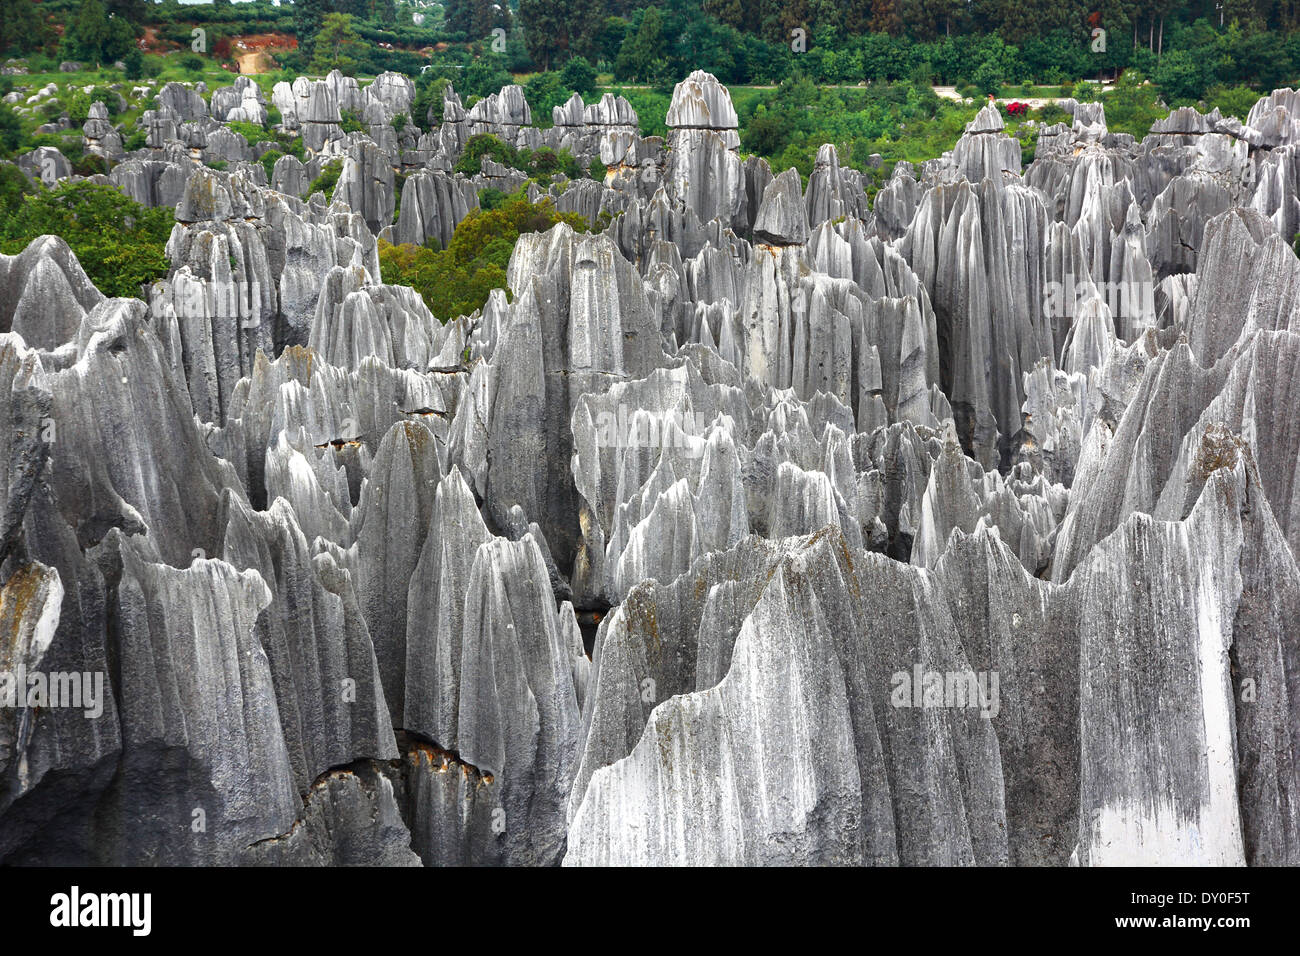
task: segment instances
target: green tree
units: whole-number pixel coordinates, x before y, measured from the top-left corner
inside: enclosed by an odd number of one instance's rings
[[[598,60],[604,60],[612,62],[617,56],[623,42],[626,37],[629,25],[627,20],[621,17],[611,16],[605,18],[602,26],[595,36],[595,54]]]
[[[125,68],[124,75],[127,80],[139,80],[143,77],[144,60],[142,51],[133,43],[131,47],[123,57],[123,63]]]
[[[495,28],[509,29],[510,23],[508,5],[495,0],[448,0],[444,8],[444,20],[449,31],[463,35],[471,41],[486,39]]]
[[[106,11],[101,0],[83,0],[74,17],[67,27],[63,39],[63,47],[70,55],[100,63],[103,49],[109,44],[111,37],[111,29]]]
[[[19,116],[8,104],[0,103],[0,156],[8,156],[18,151],[19,147],[23,140],[22,129]]]
[[[664,33],[664,17],[658,7],[651,6],[645,9],[635,32],[630,32],[624,41],[616,61],[615,72],[621,78],[645,80],[654,78],[657,65],[665,60],[667,53],[667,43]]]
[[[105,8],[108,15],[115,17],[120,17],[132,24],[137,24],[142,22],[148,10],[149,5],[147,0],[105,0]]]
[[[24,198],[20,207],[0,225],[0,252],[13,255],[26,247],[33,239],[46,234],[60,235],[70,246],[88,275],[103,294],[112,297],[140,296],[142,285],[165,276],[170,266],[164,249],[174,223],[174,211],[165,207],[149,209],[133,201],[115,187],[83,182],[65,182],[51,190],[41,190]]]
[[[443,117],[444,93],[446,88],[451,82],[449,78],[436,75],[431,71],[417,79],[417,93],[412,108],[412,115],[416,125],[423,127],[427,125],[431,127],[441,124]]]
[[[524,38],[530,55],[544,70],[572,55],[595,57],[600,56],[600,47],[607,24],[607,0],[520,0],[519,18],[524,28]]]
[[[22,171],[12,163],[0,163],[0,227],[18,209],[24,196],[34,193],[36,188]]]
[[[471,96],[486,97],[513,83],[513,78],[507,70],[501,57],[493,53],[485,53],[466,66],[463,75],[463,94]]]
[[[48,35],[47,29],[37,7],[32,0],[5,0],[0,5],[0,53],[16,52],[21,54],[36,49],[42,45]]]
[[[1190,53],[1182,50],[1175,50],[1164,55],[1156,69],[1154,78],[1168,102],[1200,100],[1208,84],[1202,67]]]
[[[532,57],[546,71],[550,71],[553,60],[559,60],[568,46],[568,3],[563,0],[520,0],[519,15],[524,27],[525,42]]]
[[[767,110],[755,114],[751,120],[743,125],[742,138],[746,150],[755,154],[767,157],[773,157],[780,154],[791,140],[795,130],[794,125],[788,113],[778,110]]]
[[[355,75],[360,58],[365,52],[365,43],[355,29],[351,15],[336,13],[326,15],[320,29],[315,35],[313,43],[313,53],[308,70],[317,74],[326,74],[336,68],[346,75]]]
[[[480,171],[482,157],[487,156],[493,161],[517,169],[518,153],[511,145],[490,134],[482,133],[470,137],[453,170],[472,176]]]
[[[367,15],[370,20],[381,25],[390,27],[396,24],[397,13],[395,0],[367,0]]]
[[[321,28],[325,16],[331,12],[330,0],[295,0],[293,7],[294,30],[299,42],[299,49],[303,56],[310,58],[314,52],[315,37]]]
[[[571,95],[559,73],[552,71],[537,73],[525,83],[525,95],[533,114],[534,122],[541,126],[549,125],[553,108],[566,102]]]
[[[585,57],[577,56],[568,61],[561,72],[561,81],[566,88],[583,95],[585,99],[593,96],[597,93],[596,78],[596,71]]]
[[[330,161],[323,166],[320,173],[310,184],[308,190],[308,196],[320,191],[328,201],[332,200],[333,192],[343,168],[343,161],[340,157]]]
[[[378,245],[381,273],[385,282],[410,286],[420,293],[434,315],[444,322],[482,308],[493,288],[506,288],[506,270],[515,245],[522,234],[547,230],[562,221],[579,231],[588,231],[591,227],[579,213],[558,213],[549,199],[532,204],[521,191],[510,197],[495,195],[486,197],[493,208],[476,208],[457,226],[446,249],[440,250],[407,244],[395,246],[383,240]]]
[[[994,60],[986,60],[978,66],[974,73],[973,82],[982,94],[996,96],[1000,89],[1001,83],[1003,78],[998,63]]]

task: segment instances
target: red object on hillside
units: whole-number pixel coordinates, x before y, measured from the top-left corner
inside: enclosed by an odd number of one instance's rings
[[[1015,101],[1004,105],[1005,110],[1008,116],[1018,117],[1026,115],[1029,109],[1028,104]]]

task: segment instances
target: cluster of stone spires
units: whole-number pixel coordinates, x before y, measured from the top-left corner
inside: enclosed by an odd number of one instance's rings
[[[120,158],[98,112],[84,134],[119,162],[106,178],[143,203],[176,207],[169,276],[140,299],[104,299],[57,236],[0,261],[0,488],[0,670],[106,673],[111,693],[98,720],[59,706],[0,711],[0,863],[492,863],[1267,864],[1300,862],[1300,635],[1299,433],[1288,410],[1300,385],[1300,264],[1286,240],[1300,228],[1300,94],[1284,89],[1260,100],[1245,123],[1179,109],[1140,140],[1108,132],[1100,105],[1066,103],[1072,122],[1042,129],[1029,167],[992,106],[981,111],[949,154],[916,167],[902,162],[870,203],[863,178],[825,145],[807,182],[739,152],[738,122],[726,88],[699,71],[676,86],[664,140],[643,137],[626,100],[570,101],[539,131],[517,86],[464,108],[450,89],[437,128],[394,123],[414,102],[410,81],[388,73],[364,88],[341,75],[277,85],[272,100],[311,158],[280,158],[269,183],[252,144],[224,123],[265,118],[262,95],[247,81],[211,97],[169,83],[145,118],[147,149]],[[482,131],[519,146],[559,145],[609,168],[605,179],[554,183],[558,208],[614,218],[596,235],[560,226],[518,241],[507,283],[475,314],[441,325],[411,289],[383,284],[375,242],[445,240],[487,187],[524,181],[488,160],[472,178],[452,171],[469,136]],[[997,710],[895,705],[893,675],[925,672],[998,674]],[[302,195],[324,160],[345,160],[332,201]],[[1116,283],[1150,289],[1117,312],[1102,290]],[[343,134],[340,110],[359,113],[368,132]],[[1053,289],[1069,285],[1071,309],[1044,308]],[[610,439],[611,419],[649,440]]]

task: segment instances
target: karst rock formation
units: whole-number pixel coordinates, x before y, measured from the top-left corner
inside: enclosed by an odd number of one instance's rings
[[[466,107],[448,87],[440,125],[411,114],[415,89],[406,77],[298,79],[265,97],[246,79],[209,97],[170,83],[140,120],[148,145],[130,153],[100,106],[85,123],[87,146],[115,163],[106,179],[139,202],[175,208],[168,275],[133,299],[105,298],[57,236],[0,259],[0,671],[103,676],[98,709],[17,704],[0,710],[0,864],[975,864],[1300,864],[1300,328],[1300,93],[1282,89],[1260,100],[1245,122],[1178,109],[1141,139],[1109,133],[1101,106],[1067,102],[1069,122],[1041,129],[1030,166],[990,105],[941,159],[897,166],[878,194],[826,144],[807,179],[742,154],[731,95],[712,75],[696,71],[675,87],[663,139],[644,136],[626,99],[569,100],[542,130],[515,85]],[[607,175],[527,190],[602,226],[589,234],[563,224],[519,239],[502,288],[477,312],[441,324],[414,290],[384,283],[376,242],[446,243],[486,188],[517,189],[526,177],[487,159],[472,177],[454,169],[469,137],[486,131],[515,146],[564,148]],[[265,170],[233,122],[264,122],[271,105],[308,149]],[[330,160],[343,164],[332,200],[306,189]],[[361,116],[365,132],[343,132],[342,110]]]

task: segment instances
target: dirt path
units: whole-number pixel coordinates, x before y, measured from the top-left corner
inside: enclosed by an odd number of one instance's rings
[[[264,51],[240,51],[234,54],[234,58],[239,68],[240,74],[250,75],[270,72],[274,67],[274,60]]]
[[[248,75],[268,73],[277,69],[270,50],[290,50],[296,48],[297,44],[296,38],[283,34],[270,33],[239,36],[232,38],[232,57],[237,64],[241,74]]]

